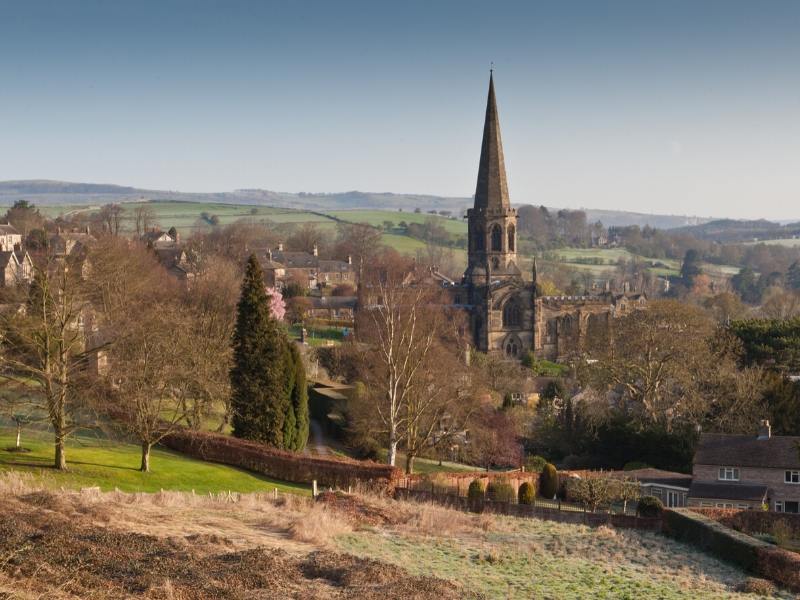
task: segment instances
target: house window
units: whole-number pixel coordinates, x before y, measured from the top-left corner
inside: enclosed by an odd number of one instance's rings
[[[700,506],[705,508],[709,508],[713,507],[713,504],[708,502],[702,502],[701,501]]]
[[[784,510],[783,501],[775,501],[774,506],[774,508],[775,512],[779,512],[780,513],[784,512]]]
[[[784,501],[784,512],[789,513],[797,514],[800,510],[800,502],[796,501]]]
[[[732,467],[720,467],[719,470],[719,474],[718,476],[719,480],[728,481],[739,481],[739,469]]]
[[[716,508],[733,508],[733,504],[731,503],[729,503],[719,502],[715,504]]]
[[[672,507],[677,507],[681,506],[681,494],[676,491],[667,490],[667,506],[671,508]]]
[[[785,471],[785,483],[792,484],[800,484],[800,471]]]
[[[653,496],[656,496],[660,498],[662,497],[662,489],[658,487],[653,487],[651,491],[652,491]]]
[[[737,504],[737,508],[740,509],[747,509],[750,507],[746,504]]]

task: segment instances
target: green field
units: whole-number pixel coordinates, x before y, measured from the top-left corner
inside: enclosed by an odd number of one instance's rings
[[[432,219],[449,233],[456,235],[466,235],[467,231],[466,222],[462,219],[456,219],[423,213],[375,210],[341,210],[325,213],[348,222],[363,222],[375,226],[383,226],[385,221],[391,221],[395,227],[402,221],[409,223],[425,223],[428,219]]]
[[[90,437],[75,437],[68,443],[67,454],[68,472],[60,472],[52,468],[53,454],[52,438],[43,433],[24,432],[22,445],[32,451],[24,453],[10,452],[6,449],[14,445],[12,431],[0,428],[0,471],[17,470],[32,473],[59,487],[75,488],[99,486],[104,491],[118,489],[128,492],[155,492],[161,490],[194,491],[201,493],[230,491],[243,492],[270,491],[277,488],[281,491],[310,495],[310,489],[303,485],[278,481],[250,472],[224,465],[196,460],[168,450],[157,448],[151,452],[151,473],[143,473],[138,470],[140,462],[140,448],[133,444],[112,442]]]
[[[800,237],[795,238],[790,238],[767,240],[762,240],[751,242],[747,242],[746,245],[754,245],[758,244],[773,245],[778,245],[788,247],[800,247]]]

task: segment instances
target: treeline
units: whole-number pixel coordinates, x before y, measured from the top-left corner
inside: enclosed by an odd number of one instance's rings
[[[525,205],[517,209],[519,219],[518,224],[520,236],[528,239],[533,249],[549,249],[567,246],[582,247],[589,247],[607,232],[601,222],[588,223],[586,213],[580,210],[561,210],[553,212],[544,206]]]

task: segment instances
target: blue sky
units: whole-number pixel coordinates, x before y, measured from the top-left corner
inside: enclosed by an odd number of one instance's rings
[[[42,178],[112,183],[184,191],[220,191],[252,186],[284,191],[392,191],[467,196],[474,192],[489,64],[493,60],[512,202],[733,217],[800,218],[800,1],[609,2],[331,1],[258,2],[146,1],[51,2],[0,0],[0,180]]]

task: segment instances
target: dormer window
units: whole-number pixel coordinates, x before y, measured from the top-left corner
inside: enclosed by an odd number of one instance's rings
[[[740,481],[740,476],[739,469],[734,467],[720,467],[719,470],[718,479],[721,481]]]

